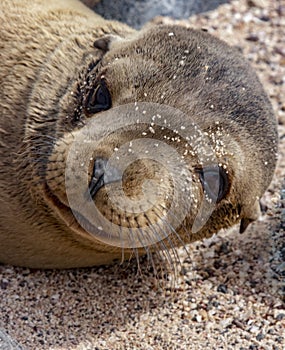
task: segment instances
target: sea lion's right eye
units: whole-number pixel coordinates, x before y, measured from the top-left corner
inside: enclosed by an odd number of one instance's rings
[[[207,167],[202,169],[202,171],[199,171],[200,175],[200,179],[204,190],[207,195],[213,200],[217,203],[221,201],[227,194],[229,189],[229,183],[228,176],[225,170],[221,167],[217,166]]]
[[[86,98],[85,103],[85,109],[88,114],[94,114],[104,110],[108,110],[112,105],[111,96],[109,91],[104,81],[101,81],[100,83],[90,89]]]

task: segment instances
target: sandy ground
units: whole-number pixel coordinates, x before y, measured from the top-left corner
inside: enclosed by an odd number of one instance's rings
[[[139,349],[150,350],[170,349],[285,350],[285,186],[284,182],[285,166],[285,2],[274,0],[253,0],[248,2],[241,0],[224,5],[210,13],[193,17],[181,24],[207,28],[212,33],[239,47],[257,71],[271,99],[279,123],[280,147],[279,164],[273,181],[263,200],[267,213],[241,236],[236,227],[226,232],[221,232],[210,239],[188,246],[189,254],[179,250],[180,261],[176,278],[172,272],[164,273],[163,277],[156,277],[146,261],[141,262],[141,273],[137,274],[136,262],[128,265],[64,271],[40,271],[0,265],[0,327],[6,334],[0,333],[0,349],[99,350]],[[160,18],[156,21],[170,22],[173,20]],[[7,334],[15,341],[9,343]]]
[[[111,1],[107,0],[82,0],[87,4],[93,8],[99,14],[108,19],[115,19],[124,22],[133,27],[140,28],[144,23],[149,21],[157,15],[168,16],[178,19],[187,18],[191,15],[211,10],[224,3],[229,2],[226,0],[153,0],[115,0]]]

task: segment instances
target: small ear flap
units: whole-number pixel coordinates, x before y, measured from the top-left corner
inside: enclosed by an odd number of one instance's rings
[[[252,207],[248,208],[244,210],[245,217],[241,219],[240,228],[239,232],[242,234],[243,233],[244,233],[248,226],[254,221],[258,219],[261,214],[260,205],[259,200],[257,200]]]
[[[106,35],[96,40],[95,41],[93,44],[94,47],[101,50],[105,53],[105,52],[109,51],[111,43],[115,41],[117,41],[121,39],[119,36],[112,35],[110,34],[111,35]]]
[[[246,218],[245,218],[241,219],[241,220],[239,232],[240,234],[244,233],[247,228],[254,220],[252,219]]]

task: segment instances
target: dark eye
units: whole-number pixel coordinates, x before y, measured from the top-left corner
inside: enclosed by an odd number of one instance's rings
[[[217,203],[221,201],[225,197],[228,192],[229,188],[229,184],[228,175],[222,167],[216,166],[211,167],[206,167],[199,171],[201,183],[205,192],[211,199]]]
[[[109,91],[105,83],[106,82],[101,81],[100,83],[90,90],[85,101],[85,109],[88,114],[92,114],[97,113],[104,110],[108,110],[111,106],[112,105],[111,96]]]

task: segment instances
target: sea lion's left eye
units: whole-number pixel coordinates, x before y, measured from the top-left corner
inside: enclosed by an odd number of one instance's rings
[[[112,105],[111,96],[109,91],[104,81],[102,81],[97,85],[93,87],[92,87],[87,96],[85,103],[85,108],[88,114],[94,114],[104,110],[108,110],[111,106]]]
[[[217,203],[221,201],[226,195],[228,193],[229,185],[228,175],[222,167],[216,166],[208,167],[204,168],[199,172],[202,185],[205,192],[209,197]]]

